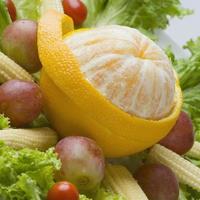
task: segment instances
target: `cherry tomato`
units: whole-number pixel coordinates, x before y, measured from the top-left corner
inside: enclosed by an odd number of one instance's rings
[[[82,2],[79,0],[63,0],[63,2],[62,2],[65,14],[69,15],[74,21],[75,25],[79,25],[83,23],[87,16],[87,9],[83,2]]]
[[[48,193],[48,197],[47,200],[79,200],[79,193],[76,187],[72,184],[68,182],[64,181],[63,182],[59,182],[54,185],[49,191]]]
[[[12,0],[6,0],[5,3],[6,1],[6,5],[8,9],[8,11],[13,22],[14,21],[16,20],[16,8]]]

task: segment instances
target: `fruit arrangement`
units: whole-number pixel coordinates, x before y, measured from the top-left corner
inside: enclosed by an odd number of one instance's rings
[[[164,51],[152,40],[154,28],[165,28],[169,22],[167,16],[182,16],[192,12],[182,8],[178,2],[171,3],[145,2],[126,1],[52,0],[35,1],[31,3],[26,0],[0,0],[0,16],[2,20],[0,24],[0,161],[0,199],[7,200],[138,200],[200,200],[200,112],[199,108],[200,98],[199,92],[200,64],[200,40],[190,41],[186,46],[190,51],[192,55],[188,58],[177,60],[171,50]],[[159,14],[160,20],[155,17],[155,13]],[[145,13],[146,18],[141,14],[140,9]],[[137,13],[131,8],[138,8]],[[147,23],[151,19],[152,24]]]

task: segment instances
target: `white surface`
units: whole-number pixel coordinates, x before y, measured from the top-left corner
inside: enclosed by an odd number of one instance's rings
[[[187,16],[182,19],[176,19],[178,18],[171,19],[170,24],[170,25],[165,32],[180,46],[183,46],[186,42],[192,38],[196,38],[196,37],[200,36],[200,0],[181,0],[183,7],[188,8],[194,10],[194,14]]]
[[[173,40],[171,36],[168,35],[165,31],[159,30],[155,32],[157,33],[155,34],[157,34],[159,38],[158,42],[157,42],[160,47],[164,49],[168,47],[170,47],[172,49],[176,56],[176,58],[183,58],[188,56],[190,54],[187,51],[183,50],[183,48]]]

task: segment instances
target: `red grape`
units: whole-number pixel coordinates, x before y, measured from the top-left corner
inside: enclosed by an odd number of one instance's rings
[[[0,86],[0,113],[4,113],[7,117],[9,117],[11,121],[11,125],[15,127],[21,127],[33,121],[40,113],[42,109],[42,94],[40,89],[38,85],[32,82],[23,81],[19,80],[12,80],[7,82]]]
[[[27,20],[18,20],[8,26],[4,31],[2,37],[2,48],[5,54],[6,54],[17,63],[31,73],[37,72],[41,67],[41,65],[38,54],[37,41],[37,23],[33,21]]]
[[[76,25],[79,25],[83,23],[87,16],[87,9],[83,2],[79,0],[63,0],[63,6],[65,14],[69,15],[73,20]]]
[[[192,122],[190,118],[185,112],[181,112],[181,113],[175,125],[170,132],[165,138],[160,141],[160,144],[173,151],[181,155],[185,154],[186,152],[190,150],[190,149],[193,145],[194,141],[194,134]]]
[[[73,184],[66,182],[59,182],[57,183],[49,190],[47,200],[79,200],[79,193],[77,189]]]
[[[16,20],[16,8],[12,0],[6,0],[5,3],[6,1],[6,5],[10,16],[13,22],[14,21]]]
[[[104,174],[105,163],[102,151],[95,141],[91,139],[85,137],[75,136],[71,136],[63,139],[57,144],[55,149],[58,154],[59,158],[61,159],[62,165],[61,169],[58,175],[58,180],[66,180],[71,182],[77,186],[81,191],[87,191],[92,190],[99,185],[103,178]]]
[[[161,164],[148,164],[141,167],[135,172],[134,176],[143,190],[147,196],[149,200],[178,200],[179,194],[179,185],[176,177],[172,171],[167,167]]]

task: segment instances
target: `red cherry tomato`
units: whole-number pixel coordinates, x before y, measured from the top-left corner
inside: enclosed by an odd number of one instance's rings
[[[6,0],[5,3],[6,1],[6,5],[8,9],[8,11],[13,22],[14,21],[16,20],[16,8],[12,0]]]
[[[49,189],[48,196],[47,200],[79,200],[79,193],[76,187],[72,184],[68,182],[62,181],[64,182],[60,182],[56,183],[50,190]]]
[[[87,16],[87,9],[83,2],[82,2],[79,0],[63,0],[63,2],[62,2],[65,14],[69,15],[74,21],[75,25],[79,25],[83,23]]]

